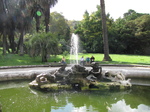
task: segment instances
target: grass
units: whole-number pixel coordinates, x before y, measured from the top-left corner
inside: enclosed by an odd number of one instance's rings
[[[118,54],[120,55],[116,54],[111,54],[110,57],[111,57],[113,61],[109,63],[116,64],[136,64],[145,65],[149,65],[150,63],[150,57],[149,56],[137,55],[124,55]],[[106,63],[108,63],[107,61]]]
[[[41,59],[39,57],[33,58],[29,57],[28,55],[20,56],[16,54],[8,54],[4,56],[2,55],[0,55],[0,66],[10,66],[25,65],[40,65],[44,63],[41,63]]]
[[[80,58],[82,55],[86,58],[87,57],[91,57],[93,55],[95,57],[95,61],[97,61],[101,63],[102,64],[135,64],[146,65],[150,65],[150,56],[138,55],[131,55],[117,54],[110,54],[110,56],[112,60],[113,61],[102,61],[104,56],[103,54],[83,54],[85,55],[81,54],[80,53]]]
[[[79,54],[78,59],[79,59],[83,56],[85,57],[83,58],[90,57],[93,55],[95,57],[95,61],[97,61],[101,63],[102,64],[135,64],[146,65],[150,65],[150,58],[149,56],[137,55],[131,55],[115,54],[110,54],[110,58],[111,57],[113,61],[102,61],[104,56],[103,54],[89,53],[85,54]],[[0,66],[10,66],[27,65],[43,65],[48,63],[42,63],[41,61],[41,57],[38,57],[32,58],[29,56],[28,55],[20,56],[16,54],[8,54],[4,56],[2,55],[0,55]],[[49,60],[47,61],[50,62],[56,62],[54,61],[58,62],[61,61],[62,55],[59,55],[55,56],[51,56]],[[66,61],[68,64],[70,61],[70,55],[66,56],[65,55]],[[72,60],[74,59],[76,59],[72,56],[73,57]]]

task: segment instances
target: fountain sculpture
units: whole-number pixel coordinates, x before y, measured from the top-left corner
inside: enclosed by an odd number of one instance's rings
[[[29,86],[34,88],[46,90],[58,90],[62,89],[71,90],[80,90],[103,89],[112,89],[130,88],[131,86],[131,82],[130,84],[129,80],[125,80],[125,76],[124,75],[120,73],[112,74],[108,72],[104,73],[102,73],[102,67],[99,66],[99,63],[95,62],[94,61],[91,65],[92,69],[90,70],[88,70],[84,67],[80,65],[77,65],[77,64],[71,67],[71,69],[66,69],[66,65],[64,65],[58,69],[47,73],[42,73],[36,76],[35,80],[30,83],[29,82]],[[107,82],[105,81],[106,79],[107,81]]]

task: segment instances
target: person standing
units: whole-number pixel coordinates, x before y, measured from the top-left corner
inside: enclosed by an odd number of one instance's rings
[[[80,59],[80,65],[84,66],[84,57],[83,55]]]
[[[88,56],[86,59],[86,64],[90,64],[90,58]]]

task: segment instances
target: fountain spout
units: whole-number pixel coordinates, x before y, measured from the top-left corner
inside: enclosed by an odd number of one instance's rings
[[[79,38],[78,35],[77,35],[73,33],[71,37],[71,41],[70,45],[71,43],[70,52],[70,64],[78,64],[78,42]]]

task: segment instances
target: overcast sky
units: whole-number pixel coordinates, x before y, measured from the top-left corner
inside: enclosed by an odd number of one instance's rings
[[[100,0],[58,0],[58,2],[52,9],[51,7],[51,12],[57,11],[58,12],[63,14],[66,19],[71,20],[81,20],[83,19],[83,15],[86,10],[90,13],[95,11],[97,10],[96,7],[98,5],[100,5]],[[105,0],[106,13],[109,13],[112,18],[116,19],[120,17],[123,17],[123,14],[127,12],[130,9],[132,9],[139,13],[149,13],[150,15],[150,0]]]

